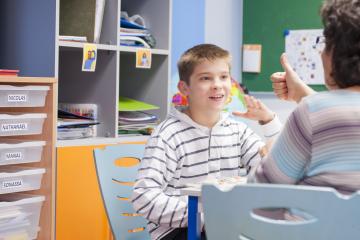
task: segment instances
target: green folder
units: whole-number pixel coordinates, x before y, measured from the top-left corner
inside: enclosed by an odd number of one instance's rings
[[[119,111],[141,111],[150,110],[159,109],[159,107],[151,104],[124,97],[119,97],[119,101],[118,108],[119,106]]]

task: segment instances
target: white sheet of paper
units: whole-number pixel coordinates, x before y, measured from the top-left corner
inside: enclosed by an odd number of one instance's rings
[[[243,45],[243,67],[242,71],[245,72],[250,72],[259,73],[261,69],[261,45],[250,44],[247,44]]]
[[[307,84],[324,84],[324,78],[323,67],[321,57],[321,52],[316,49],[315,46],[316,38],[323,35],[323,29],[313,29],[311,30],[290,30],[289,33],[285,38],[285,51],[290,63],[294,69],[303,81]]]

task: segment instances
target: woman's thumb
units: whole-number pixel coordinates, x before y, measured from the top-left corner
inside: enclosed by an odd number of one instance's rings
[[[294,71],[288,60],[288,59],[285,53],[283,53],[280,58],[280,62],[285,72],[289,73],[293,73]]]

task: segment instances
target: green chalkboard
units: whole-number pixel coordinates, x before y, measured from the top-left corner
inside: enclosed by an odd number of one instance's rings
[[[285,49],[285,45],[284,30],[311,29],[317,29],[322,28],[321,18],[319,14],[320,7],[323,0],[244,0],[243,11],[243,44],[262,44],[262,64],[260,73],[242,73],[242,81],[250,91],[256,91],[267,92],[272,91],[270,75],[274,72],[282,70],[279,60],[281,54]],[[316,90],[320,91],[325,89],[325,85],[310,85]]]

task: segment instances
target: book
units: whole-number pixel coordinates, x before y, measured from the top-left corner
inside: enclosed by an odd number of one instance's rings
[[[67,103],[59,103],[58,106],[59,110],[65,112],[71,113],[80,116],[85,117],[96,120],[97,118],[98,113],[97,112],[97,106],[98,105],[89,103],[89,104],[83,103],[85,104]]]
[[[95,20],[94,33],[94,43],[98,43],[100,42],[100,38],[102,26],[104,12],[105,4],[105,0],[96,0]]]
[[[59,38],[60,41],[67,41],[82,42],[87,42],[87,37],[85,36],[68,36],[60,35]]]
[[[159,119],[154,115],[152,115],[144,112],[138,111],[120,111],[119,114],[119,122],[130,123],[138,123],[151,122],[155,122]]]
[[[140,46],[146,48],[151,48],[149,44],[141,38],[136,36],[120,35],[120,44],[124,46]]]
[[[63,103],[59,103],[57,127],[58,131],[58,139],[73,139],[91,137],[95,137],[97,134],[97,125],[101,123],[97,121],[97,104],[85,104]]]
[[[95,120],[91,117],[79,115],[75,113],[73,113],[59,109],[58,112],[58,118],[57,125],[58,129],[61,128],[78,128],[87,127],[100,124],[99,123],[99,122]]]
[[[155,105],[150,104],[145,102],[140,101],[125,97],[119,97],[119,104],[118,102],[119,111],[139,111],[152,110],[159,109],[159,107]]]
[[[137,23],[133,21],[128,21],[130,20],[123,17],[121,17],[120,22],[120,26],[123,28],[140,29],[145,30],[143,29],[147,29],[144,26]]]
[[[99,123],[99,122],[93,120],[79,119],[72,119],[62,118],[58,118],[57,124],[57,128],[78,128],[87,127],[100,124]]]
[[[0,70],[0,76],[18,76],[19,70],[2,69],[1,69]]]
[[[120,33],[141,33],[146,34],[150,32],[146,29],[138,29],[126,28],[120,27]]]

